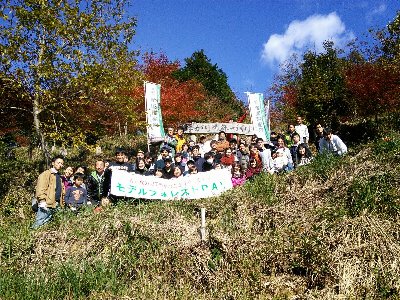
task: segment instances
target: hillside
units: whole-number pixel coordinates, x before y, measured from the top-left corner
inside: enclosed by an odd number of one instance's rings
[[[194,201],[163,202],[153,201],[123,203],[95,214],[89,208],[78,215],[65,211],[60,212],[53,222],[36,231],[29,230],[33,217],[29,205],[29,190],[23,186],[32,175],[27,167],[0,203],[0,299],[365,299],[400,298],[400,219],[400,135],[393,134],[385,138],[352,148],[347,156],[342,158],[319,156],[311,164],[286,175],[263,175],[217,198]],[[201,244],[199,234],[201,206],[207,209],[207,241]]]

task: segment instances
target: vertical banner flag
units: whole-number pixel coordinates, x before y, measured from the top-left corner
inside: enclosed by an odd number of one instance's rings
[[[265,109],[264,102],[263,93],[254,93],[246,92],[248,98],[249,108],[251,116],[252,123],[254,126],[254,133],[259,137],[263,138],[264,141],[270,141],[269,120],[269,108]]]
[[[161,112],[160,101],[160,86],[161,85],[149,82],[145,82],[145,105],[146,109],[147,131],[148,143],[164,140],[165,133],[164,131]]]

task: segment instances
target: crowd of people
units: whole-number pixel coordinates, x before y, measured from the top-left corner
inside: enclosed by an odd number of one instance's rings
[[[221,131],[214,137],[185,135],[183,127],[178,127],[175,133],[174,127],[168,127],[164,140],[158,147],[156,153],[145,152],[139,148],[134,156],[130,157],[124,148],[116,148],[114,161],[97,160],[94,166],[95,170],[88,174],[85,166],[66,166],[62,175],[60,172],[64,165],[63,157],[59,156],[53,158],[51,168],[40,174],[36,189],[36,197],[38,205],[35,222],[32,228],[37,228],[49,221],[58,207],[67,207],[74,211],[85,205],[92,205],[96,211],[109,204],[118,202],[122,198],[111,194],[111,178],[114,170],[121,170],[145,176],[154,176],[170,180],[212,170],[225,168],[229,169],[232,175],[232,183],[233,187],[241,185],[264,172],[271,174],[288,172],[312,162],[313,154],[309,146],[310,137],[308,127],[304,125],[301,117],[297,117],[296,124],[289,124],[287,132],[279,133],[271,132],[270,141],[265,141],[256,135],[250,136],[239,136]],[[343,141],[328,128],[323,128],[322,124],[316,124],[315,129],[316,137],[314,142],[315,148],[314,153],[328,152],[337,155],[342,155],[347,152],[347,148]]]

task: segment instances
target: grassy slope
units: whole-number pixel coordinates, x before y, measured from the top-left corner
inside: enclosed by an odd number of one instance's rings
[[[398,135],[353,150],[345,158],[319,157],[311,164],[287,175],[277,176],[262,175],[253,182],[217,198],[183,202],[152,202],[126,203],[105,210],[96,215],[89,209],[76,216],[68,212],[60,212],[52,223],[36,231],[28,229],[34,218],[28,207],[29,192],[20,187],[14,186],[0,204],[0,299],[241,299],[299,299],[400,298],[400,253],[399,218],[400,204],[399,177],[400,139]],[[206,207],[208,231],[207,243],[200,243],[198,231],[200,224],[200,207]]]

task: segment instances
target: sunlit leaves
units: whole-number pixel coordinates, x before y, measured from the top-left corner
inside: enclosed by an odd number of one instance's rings
[[[131,87],[136,85],[140,77],[134,69],[136,62],[134,53],[128,51],[128,45],[134,37],[136,20],[125,15],[126,1],[95,0],[91,1],[54,1],[9,0],[2,4],[2,22],[0,22],[0,48],[1,58],[0,71],[4,76],[22,84],[21,92],[30,99],[37,133],[53,137],[55,132],[59,135],[71,135],[73,130],[91,130],[90,113],[105,107],[103,118],[110,110],[120,113],[114,106],[121,102],[125,108],[118,121],[125,122],[135,119],[132,115],[127,95]],[[90,107],[92,99],[102,99],[102,105]],[[74,116],[73,111],[78,112],[82,107],[82,116]],[[121,59],[120,64],[116,63],[115,59]],[[99,118],[100,112],[93,115]],[[107,119],[116,122],[113,117]],[[92,72],[95,67],[99,72]],[[104,131],[104,124],[100,124]],[[73,126],[78,124],[82,127]]]

